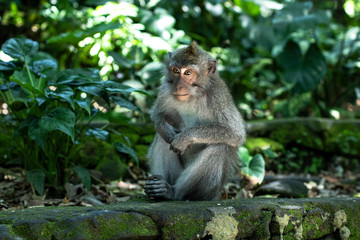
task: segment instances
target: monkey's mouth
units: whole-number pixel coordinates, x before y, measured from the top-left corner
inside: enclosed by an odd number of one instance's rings
[[[187,99],[190,95],[191,94],[174,94],[174,96],[175,96],[177,100],[182,101]]]

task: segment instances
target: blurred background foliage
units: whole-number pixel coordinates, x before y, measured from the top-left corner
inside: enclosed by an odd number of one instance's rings
[[[0,44],[13,37],[23,36],[39,43],[39,50],[50,54],[56,62],[58,70],[69,73],[69,69],[97,69],[101,79],[124,84],[145,92],[133,91],[126,103],[125,108],[115,104],[108,105],[106,114],[101,114],[101,107],[107,103],[102,100],[94,99],[92,108],[100,110],[99,121],[121,124],[122,129],[112,130],[111,134],[117,131],[126,136],[126,141],[117,139],[110,143],[126,143],[138,153],[139,159],[128,149],[124,149],[124,145],[115,145],[119,151],[130,155],[130,159],[144,161],[148,145],[151,141],[151,130],[145,130],[138,125],[130,127],[130,123],[150,123],[147,112],[156,95],[156,89],[161,78],[161,62],[165,59],[167,52],[196,40],[205,49],[217,58],[221,76],[227,81],[236,103],[246,120],[269,119],[300,116],[305,117],[323,117],[337,119],[360,118],[360,2],[356,0],[320,0],[306,1],[284,0],[212,0],[204,1],[194,0],[176,1],[154,0],[103,1],[87,0],[18,0],[10,1],[0,0]],[[72,157],[82,159],[87,150],[91,152],[86,156],[103,158],[108,151],[96,152],[98,144],[80,152],[81,147],[74,148]],[[78,160],[77,163],[85,167],[108,168],[121,160],[111,158],[109,163]],[[2,100],[0,107],[2,119],[11,112],[11,107]],[[5,63],[13,59],[0,50],[0,60]],[[1,164],[9,164],[10,153],[1,160]],[[6,136],[1,136],[2,142],[6,142]],[[17,145],[6,148],[17,149]],[[92,142],[83,137],[84,142]],[[4,82],[7,76],[2,75]]]
[[[129,1],[19,1],[0,1],[1,33],[0,44],[11,37],[23,35],[40,43],[40,49],[49,53],[57,60],[60,69],[92,67],[99,69],[102,80],[114,80],[154,92],[160,78],[161,62],[168,51],[195,40],[218,59],[221,74],[231,88],[235,100],[247,119],[271,119],[276,117],[308,116],[342,118],[350,118],[359,117],[360,81],[358,77],[360,66],[359,54],[360,48],[359,12],[360,2],[353,0],[299,1],[248,0],[170,1],[153,0]],[[144,99],[138,99],[139,104],[144,104]]]

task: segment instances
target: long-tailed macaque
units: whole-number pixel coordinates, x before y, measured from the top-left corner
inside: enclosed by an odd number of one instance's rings
[[[216,68],[216,61],[207,53],[198,47],[193,41],[189,46],[168,54],[170,58],[165,62],[166,68],[165,77],[160,86],[158,96],[151,111],[151,117],[155,124],[155,128],[157,132],[148,154],[150,169],[153,175],[145,186],[145,192],[148,196],[156,199],[175,200],[209,200],[218,199],[222,189],[228,177],[234,170],[238,162],[237,149],[244,142],[246,137],[243,120],[236,107],[225,83],[220,77]]]

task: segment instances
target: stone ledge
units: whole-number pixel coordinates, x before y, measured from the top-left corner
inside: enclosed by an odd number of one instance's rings
[[[257,240],[268,239],[360,239],[360,198],[332,198],[310,199],[256,199],[191,202],[151,202],[145,198],[143,198],[117,204],[98,207],[56,207],[38,208],[0,212],[0,239],[139,239],[253,239]]]

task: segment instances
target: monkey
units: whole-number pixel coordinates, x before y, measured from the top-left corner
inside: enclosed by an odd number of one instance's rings
[[[234,173],[238,163],[238,147],[244,143],[246,136],[243,119],[235,105],[227,85],[218,73],[216,62],[207,52],[203,50],[194,41],[188,46],[170,53],[165,63],[164,76],[159,87],[158,95],[150,111],[150,117],[154,122],[156,133],[148,153],[150,171],[152,175],[144,187],[145,193],[151,198],[158,200],[214,200],[219,199],[221,191],[229,176]]]

